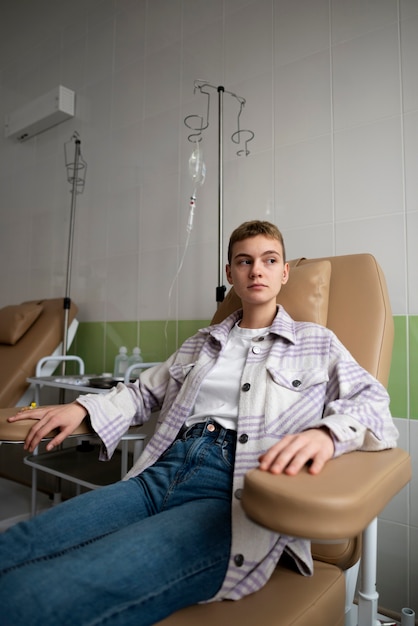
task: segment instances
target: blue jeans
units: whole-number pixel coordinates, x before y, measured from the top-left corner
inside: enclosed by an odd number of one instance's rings
[[[28,521],[22,522],[0,535],[0,619],[3,626],[61,626],[72,625],[147,626],[155,623],[181,608],[213,597],[222,585],[229,561],[231,537],[231,504],[232,474],[235,452],[235,433],[210,422],[185,429],[157,463],[138,476],[71,499]]]

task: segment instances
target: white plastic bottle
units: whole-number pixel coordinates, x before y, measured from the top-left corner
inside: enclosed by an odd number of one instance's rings
[[[139,363],[143,363],[143,358],[141,353],[141,349],[138,347],[134,347],[132,353],[129,357],[129,366]],[[138,370],[134,369],[131,373],[132,374],[138,375],[139,373],[139,368]]]
[[[141,349],[138,347],[134,347],[132,353],[129,358],[129,365],[132,365],[138,363],[142,363],[143,359],[141,353]]]
[[[115,358],[114,367],[114,378],[123,378],[129,363],[129,358],[127,353],[127,349],[125,346],[121,346],[118,353]]]

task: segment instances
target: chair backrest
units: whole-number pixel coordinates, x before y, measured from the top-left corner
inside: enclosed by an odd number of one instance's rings
[[[0,407],[14,407],[28,388],[27,378],[35,374],[36,364],[40,358],[51,355],[62,341],[64,329],[64,314],[63,297],[53,299],[43,299],[25,303],[16,306],[17,314],[5,315],[3,319],[0,315],[0,334],[3,338],[0,342]],[[8,328],[4,328],[1,324],[14,324],[16,320],[21,319],[20,308],[26,312],[31,311],[31,307],[39,310],[37,317],[31,320],[27,327],[21,327],[23,335],[15,334],[11,339],[7,338],[13,335]],[[69,313],[69,325],[73,320],[78,310],[77,306],[72,301]]]
[[[386,386],[388,382],[394,334],[394,324],[384,275],[375,258],[369,254],[355,254],[315,259],[298,259],[290,262],[290,274],[288,282],[282,289],[277,300],[295,320],[316,322],[333,330],[338,337],[360,364]],[[314,558],[334,563],[345,569],[358,560],[361,548],[361,542],[359,536],[342,544],[312,544],[312,551]],[[232,287],[225,299],[219,306],[213,318],[213,322],[219,322],[242,305]]]
[[[362,366],[386,386],[388,382],[394,334],[394,325],[386,283],[383,273],[375,258],[369,254],[355,254],[315,259],[300,259],[289,262],[290,272],[288,283],[283,287],[277,299],[294,319],[300,321],[312,321],[326,326],[335,332],[338,337]],[[213,318],[214,323],[219,322],[232,312],[240,307],[240,301],[232,287],[225,299],[219,306]]]

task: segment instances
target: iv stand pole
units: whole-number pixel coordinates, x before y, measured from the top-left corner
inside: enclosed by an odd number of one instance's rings
[[[202,88],[204,87],[217,89],[218,93],[218,285],[216,289],[216,300],[219,305],[224,300],[226,288],[223,284],[224,276],[224,270],[222,249],[223,247],[223,190],[224,183],[223,178],[223,97],[226,89],[222,86],[215,87],[209,83],[199,80],[195,80],[194,85],[194,90],[198,89],[208,97],[207,114],[206,125],[202,116],[187,116],[184,121],[187,127],[198,132],[189,136],[190,142],[192,137],[199,137],[199,142],[201,133],[209,126],[209,110],[210,94]],[[245,131],[241,130],[239,122],[240,117],[245,101],[244,99],[231,92],[227,91],[227,93],[236,98],[240,104],[240,110],[238,116],[238,127],[236,132],[234,132],[231,138],[235,143],[239,143],[241,133],[246,132],[249,136],[245,142],[245,149],[238,150],[237,155],[245,154],[246,157],[249,153],[247,145],[254,137],[253,131]],[[197,128],[193,125],[189,125],[188,120],[193,117],[200,119],[200,127]]]
[[[80,141],[77,137],[75,140],[75,145],[74,164],[71,195],[70,221],[68,250],[65,294],[64,301],[64,325],[62,355],[66,357],[68,346],[68,336],[69,314],[71,306],[71,300],[70,296],[71,284],[72,259],[73,251],[74,231],[77,189],[77,175],[79,167],[80,151]],[[65,375],[65,359],[62,363],[62,375]]]
[[[72,258],[73,252],[74,230],[76,205],[77,185],[77,175],[79,167],[80,155],[80,141],[76,136],[75,141],[74,164],[72,181],[70,215],[69,235],[65,293],[63,302],[64,314],[64,323],[62,347],[62,356],[66,358],[68,347],[68,337],[69,315],[71,307],[71,300],[70,296],[71,284]],[[55,479],[56,482],[54,492],[54,503],[61,502],[62,497],[61,490],[61,478],[57,476]],[[65,389],[60,388],[59,393],[59,403],[63,404],[65,400]],[[61,365],[61,373],[64,377],[66,370],[66,362],[63,358]]]
[[[226,288],[223,284],[224,273],[222,247],[223,247],[223,101],[224,87],[219,85],[217,89],[218,93],[218,260],[218,286],[216,290],[216,300],[219,306],[224,299]]]

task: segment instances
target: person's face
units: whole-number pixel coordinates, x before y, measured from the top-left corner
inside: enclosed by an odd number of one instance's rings
[[[282,246],[280,242],[264,235],[258,235],[235,243],[232,248],[231,263],[226,266],[226,274],[228,282],[233,285],[237,294],[241,299],[243,305],[261,305],[274,301],[274,306],[281,286],[287,282],[289,274],[288,264],[284,263]]]

